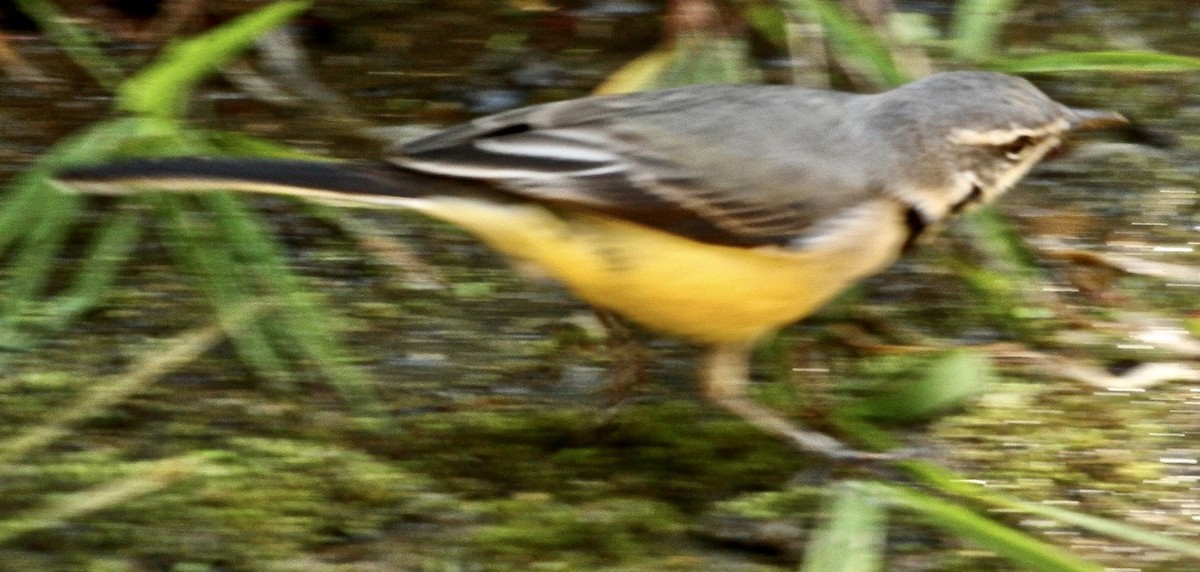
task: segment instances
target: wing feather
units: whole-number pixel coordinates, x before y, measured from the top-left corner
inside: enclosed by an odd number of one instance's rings
[[[482,118],[397,147],[390,159],[400,166],[440,175],[484,180],[517,195],[554,204],[596,210],[702,241],[743,246],[806,244],[804,234],[822,231],[818,223],[880,193],[871,165],[847,165],[836,161],[861,143],[841,122],[858,96],[783,86],[703,86],[658,92],[587,98],[532,107]]]

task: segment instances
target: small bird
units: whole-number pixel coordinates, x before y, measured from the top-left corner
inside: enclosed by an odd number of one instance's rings
[[[1026,80],[1006,74],[962,71],[937,74],[885,92],[867,95],[773,85],[713,85],[567,100],[487,116],[390,148],[383,160],[356,162],[181,157],[131,160],[68,168],[55,178],[76,191],[111,194],[157,189],[186,191],[227,190],[276,194],[344,206],[414,210],[461,227],[504,255],[536,267],[589,303],[658,332],[682,338],[707,348],[700,376],[703,393],[710,401],[805,450],[841,460],[881,459],[887,455],[854,450],[828,435],[802,428],[747,397],[751,348],[766,335],[809,315],[847,286],[890,265],[919,238],[954,216],[999,197],[1072,131],[1124,124],[1119,113],[1069,108],[1051,99]]]

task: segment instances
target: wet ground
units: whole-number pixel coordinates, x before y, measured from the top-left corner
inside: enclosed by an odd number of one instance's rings
[[[795,570],[820,498],[795,483],[824,483],[829,468],[707,407],[690,390],[693,349],[646,336],[652,355],[646,384],[613,413],[605,413],[600,393],[611,361],[590,311],[553,284],[525,279],[461,232],[408,215],[361,213],[436,269],[436,276],[401,272],[364,252],[358,239],[287,201],[265,198],[254,203],[280,237],[293,264],[346,319],[340,335],[370,373],[388,422],[365,427],[321,376],[300,364],[288,380],[256,376],[223,344],[100,413],[21,461],[0,467],[0,514],[13,515],[114,480],[137,483],[133,462],[200,454],[202,470],[163,489],[22,534],[0,549],[12,570]],[[996,490],[1200,540],[1200,386],[1192,380],[1117,392],[1048,373],[996,344],[1013,342],[1012,312],[983,303],[954,260],[983,261],[963,226],[771,343],[758,362],[759,397],[819,426],[826,411],[903,382],[916,346],[984,345],[1001,372],[971,404],[922,424],[891,429],[932,457]],[[1142,130],[1080,143],[1067,155],[1039,170],[1006,198],[1000,211],[1032,246],[1047,280],[1032,287],[1054,296],[1056,319],[1038,324],[1043,351],[1118,374],[1141,362],[1190,361],[1145,335],[1188,327],[1199,336],[1196,281],[1123,274],[1079,260],[1081,251],[1197,267],[1200,238],[1200,75],[1090,73],[1033,79],[1058,98],[1075,105],[1116,108],[1134,119]],[[465,0],[434,3],[344,2],[322,4],[304,29],[317,78],[346,99],[346,110],[372,124],[444,124],[518,105],[579,96],[658,39],[657,7],[595,5],[580,13]],[[37,425],[99,378],[117,376],[156,351],[153,343],[212,321],[204,300],[173,263],[153,220],[112,296],[76,324],[8,354],[0,388],[0,417],[6,436]],[[57,140],[107,115],[112,99],[33,33],[9,37],[14,46],[55,81],[0,83],[0,169],[10,178]],[[1021,12],[1010,32],[1013,46],[1093,46],[1076,28],[1105,30],[1111,43],[1200,56],[1200,15],[1185,1],[1133,7],[1115,3],[1069,5],[1070,22],[1037,8]],[[335,119],[306,105],[283,108],[252,100],[217,80],[197,100],[190,115],[199,125],[262,136],[318,154],[345,157],[372,151]],[[899,515],[889,533],[889,570],[1011,570],[1008,561]],[[1085,533],[1049,521],[1015,518],[1005,521],[1116,570],[1191,570],[1186,558]],[[89,217],[111,217],[111,204],[100,202]],[[946,14],[937,3],[918,3],[937,18]],[[130,47],[130,66],[144,52]]]

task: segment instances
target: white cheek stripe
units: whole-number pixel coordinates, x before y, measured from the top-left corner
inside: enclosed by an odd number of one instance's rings
[[[956,194],[951,205],[956,205],[965,200],[973,191],[977,186],[982,194],[980,202],[986,203],[991,200],[992,196],[983,184],[976,173],[972,171],[966,171],[964,172],[956,172],[953,177]],[[948,204],[945,212],[949,212],[949,206]]]
[[[1010,188],[1022,177],[1048,152],[1063,141],[1057,136],[1051,136],[1043,139],[1034,146],[1022,153],[1023,158],[1016,162],[991,185],[985,185],[974,171],[960,171],[953,174],[951,188],[947,191],[917,188],[907,188],[893,189],[892,194],[906,204],[922,213],[929,222],[940,221],[948,215],[951,206],[965,199],[977,185],[983,194],[980,204],[988,204]]]

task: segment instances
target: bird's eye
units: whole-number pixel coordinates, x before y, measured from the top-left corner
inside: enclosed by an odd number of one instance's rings
[[[1027,135],[1023,135],[1010,142],[1003,145],[999,148],[1007,157],[1014,160],[1018,158],[1022,152],[1037,142],[1033,137]]]

